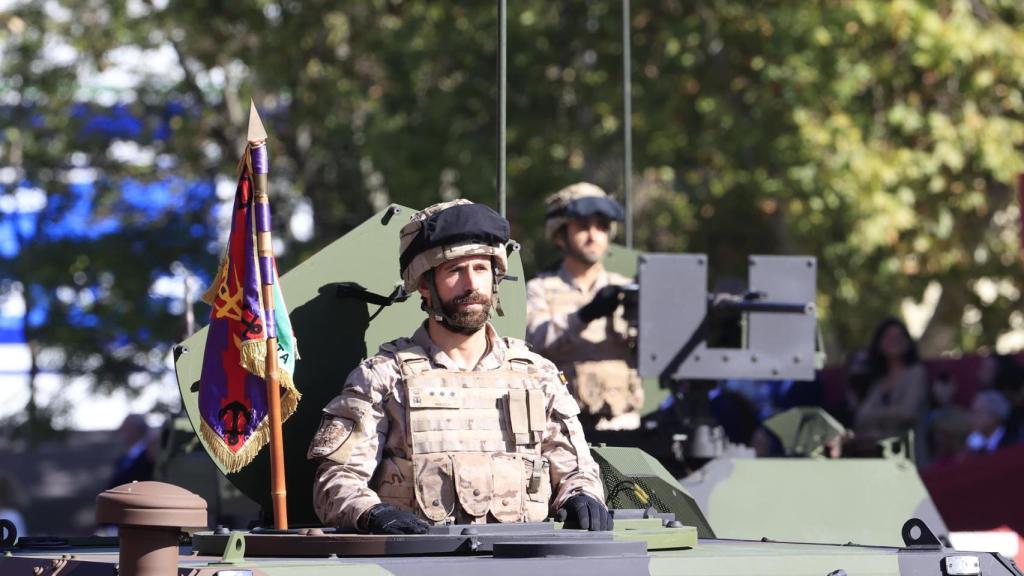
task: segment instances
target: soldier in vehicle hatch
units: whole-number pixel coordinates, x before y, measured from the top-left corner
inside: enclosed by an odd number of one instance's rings
[[[391,341],[350,373],[341,393],[325,407],[322,423],[311,444],[308,457],[321,461],[314,480],[314,507],[323,524],[378,534],[425,533],[429,524],[542,521],[553,511],[565,510],[567,527],[607,531],[611,526],[597,464],[590,455],[577,415],[579,411],[553,364],[529,350],[521,340],[499,337],[488,320],[491,305],[498,307],[497,286],[507,271],[508,222],[488,207],[460,200],[433,205],[417,214],[401,229],[400,270],[407,293],[418,291],[428,318],[412,337]]]
[[[603,262],[617,222],[624,220],[624,209],[600,188],[592,184],[581,182],[562,189],[546,200],[545,236],[563,252],[563,259],[558,271],[540,274],[527,284],[527,341],[533,350],[552,360],[568,376],[570,389],[582,409],[581,419],[585,429],[608,430],[632,430],[638,428],[644,397],[640,378],[635,369],[627,338],[627,324],[620,305],[622,285],[630,283],[630,279],[604,269]]]

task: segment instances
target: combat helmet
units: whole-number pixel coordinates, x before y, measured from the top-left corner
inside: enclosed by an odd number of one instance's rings
[[[559,229],[572,219],[600,215],[607,217],[612,223],[611,235],[615,234],[615,223],[624,221],[625,215],[623,207],[598,186],[585,182],[579,182],[566,187],[553,194],[546,199],[545,228],[545,237],[552,242]]]
[[[443,312],[432,271],[444,262],[471,255],[489,256],[492,262],[493,282],[493,301],[495,310],[502,316],[497,286],[507,273],[508,263],[505,245],[508,241],[510,231],[508,221],[486,205],[473,203],[463,198],[435,204],[414,214],[400,232],[400,270],[405,292],[413,295],[418,289],[421,280],[427,275],[432,298],[432,313],[437,320],[453,321]]]

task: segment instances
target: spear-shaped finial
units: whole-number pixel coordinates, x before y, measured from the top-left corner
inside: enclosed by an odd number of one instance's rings
[[[250,106],[247,141],[251,144],[254,144],[266,141],[268,137],[263,124],[253,100],[251,98],[250,102]]]

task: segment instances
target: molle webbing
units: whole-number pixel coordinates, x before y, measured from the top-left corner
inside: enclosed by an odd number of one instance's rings
[[[477,451],[511,452],[529,450],[541,441],[544,427],[544,400],[542,391],[525,389],[523,376],[511,370],[503,369],[489,372],[465,372],[459,373],[437,370],[422,372],[407,380],[409,423],[413,453]]]
[[[414,498],[408,498],[408,490],[389,489],[403,505],[408,505],[432,522],[458,522],[462,523],[540,521],[547,517],[551,494],[551,468],[541,452],[543,436],[546,429],[546,397],[532,359],[518,341],[510,341],[505,363],[500,369],[485,371],[454,371],[433,368],[423,349],[408,342],[393,349],[400,364],[405,386],[408,442],[412,469],[401,484],[413,486]]]
[[[409,346],[397,352],[408,394],[410,444],[415,455],[444,452],[537,452],[546,427],[545,396],[532,377],[530,359],[511,353],[507,364],[499,370],[458,372],[431,369],[429,360],[419,346]]]

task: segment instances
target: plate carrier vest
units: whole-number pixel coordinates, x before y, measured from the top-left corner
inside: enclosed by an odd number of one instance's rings
[[[548,516],[551,494],[550,464],[540,451],[547,424],[546,399],[539,374],[522,341],[506,338],[508,352],[504,365],[496,371],[456,371],[433,369],[424,350],[407,339],[396,341],[381,348],[396,355],[403,377],[407,419],[407,444],[412,460],[386,456],[374,478],[374,487],[382,501],[415,512],[434,523],[539,522]]]

